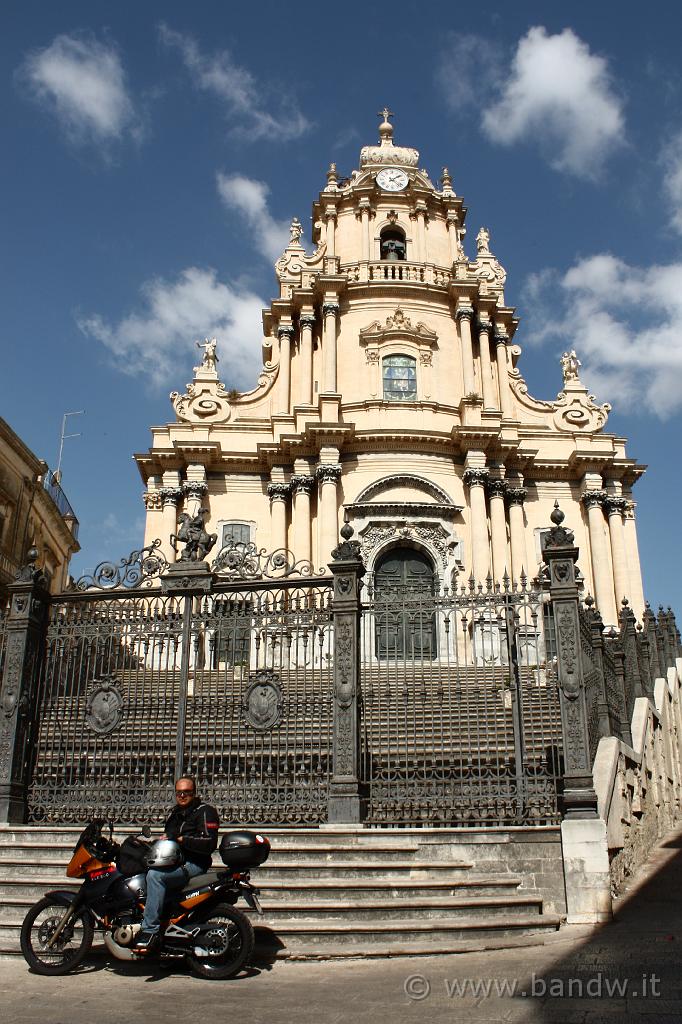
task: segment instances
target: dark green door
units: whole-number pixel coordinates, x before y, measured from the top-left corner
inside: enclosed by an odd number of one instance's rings
[[[410,548],[394,548],[379,561],[375,572],[376,644],[377,656],[382,659],[406,659],[433,660],[437,654],[435,609],[434,600],[435,580],[433,567],[429,559],[420,552]]]

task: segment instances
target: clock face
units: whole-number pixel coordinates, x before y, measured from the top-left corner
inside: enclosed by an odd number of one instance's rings
[[[384,190],[396,192],[401,191],[407,186],[409,180],[407,174],[403,171],[397,168],[388,167],[383,169],[377,174],[376,179],[377,184]]]

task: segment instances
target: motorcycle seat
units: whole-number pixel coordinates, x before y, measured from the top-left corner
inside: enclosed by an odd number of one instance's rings
[[[218,880],[218,872],[212,871],[192,877],[183,887],[181,891],[184,894],[214,883]]]

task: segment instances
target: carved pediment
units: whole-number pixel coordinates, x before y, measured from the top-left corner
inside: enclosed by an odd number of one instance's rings
[[[394,313],[388,316],[383,326],[377,320],[358,333],[361,345],[375,344],[407,338],[413,341],[418,345],[432,348],[437,345],[437,334],[420,321],[414,326],[411,319],[401,308],[397,307]]]

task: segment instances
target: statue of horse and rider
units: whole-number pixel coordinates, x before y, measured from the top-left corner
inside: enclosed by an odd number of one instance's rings
[[[217,534],[208,534],[205,529],[204,518],[208,513],[208,509],[202,508],[193,516],[187,513],[182,513],[179,518],[179,527],[177,533],[171,539],[175,548],[178,541],[184,542],[185,546],[179,557],[179,561],[199,562],[204,560],[217,541]]]

